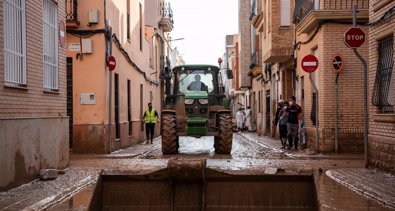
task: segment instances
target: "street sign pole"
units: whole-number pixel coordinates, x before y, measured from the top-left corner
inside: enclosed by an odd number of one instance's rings
[[[306,55],[302,60],[302,65],[301,63],[302,68],[304,71],[309,73],[309,78],[311,83],[313,87],[316,92],[316,100],[315,104],[316,108],[315,110],[316,120],[316,126],[315,149],[315,153],[318,153],[319,151],[319,130],[318,132],[319,126],[318,106],[319,96],[319,94],[318,89],[312,78],[312,74],[311,73],[315,71],[318,67],[319,63],[317,58],[313,55]]]
[[[336,53],[333,57],[333,69],[336,74],[335,84],[334,89],[335,87],[335,153],[338,153],[338,138],[339,132],[338,134],[339,125],[338,108],[339,110],[338,95],[338,82],[340,74],[343,70],[345,61],[343,56],[342,56],[340,52],[338,53]]]
[[[339,126],[338,121],[338,109],[339,105],[338,100],[338,85],[339,73],[336,74],[335,87],[335,119],[335,152],[337,155],[338,151],[338,130]]]
[[[368,102],[367,91],[367,65],[365,60],[362,56],[358,51],[357,48],[353,48],[353,50],[356,55],[362,63],[363,65],[363,73],[364,93],[364,140],[365,168],[369,167],[368,166],[368,109],[367,100]],[[356,20],[357,6],[355,5],[353,5],[353,11],[352,9],[353,15],[353,27],[357,26],[356,25]]]

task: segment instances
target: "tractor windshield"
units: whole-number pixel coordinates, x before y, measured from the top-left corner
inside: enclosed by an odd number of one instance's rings
[[[210,93],[214,91],[214,83],[213,81],[214,77],[212,73],[212,72],[205,70],[187,70],[185,71],[179,72],[178,78],[179,80],[179,92],[181,93],[185,93],[188,91],[206,91]]]

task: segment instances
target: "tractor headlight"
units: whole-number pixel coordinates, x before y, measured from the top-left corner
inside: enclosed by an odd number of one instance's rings
[[[208,104],[208,99],[199,99],[199,103],[202,104]]]
[[[194,103],[194,99],[185,99],[184,103],[188,105],[190,105]]]

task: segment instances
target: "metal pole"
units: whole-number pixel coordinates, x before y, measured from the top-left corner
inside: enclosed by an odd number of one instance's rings
[[[309,73],[309,77],[310,81],[313,86],[313,87],[316,92],[316,102],[315,104],[316,108],[315,113],[316,111],[316,132],[315,143],[316,147],[315,152],[318,153],[319,151],[319,141],[318,137],[319,133],[318,129],[319,127],[318,110],[318,104],[319,94],[318,89],[315,84],[313,80],[312,79],[312,75],[313,74]]]
[[[108,137],[109,153],[110,154],[112,149],[111,144],[111,140],[112,140],[111,136],[112,118],[112,81],[112,71],[108,71],[109,73],[109,111],[108,109],[109,115],[109,133]],[[108,57],[108,56],[112,55],[112,31],[111,26],[108,27],[109,31],[109,37],[107,43],[108,47],[107,50],[108,50],[106,60]]]
[[[365,60],[362,56],[358,51],[357,48],[353,48],[353,50],[355,54],[363,64],[363,73],[364,93],[364,140],[365,168],[369,167],[368,166],[368,111],[367,107],[368,107],[367,103],[368,99],[367,92],[367,65]],[[357,6],[355,5],[353,5],[353,27],[357,26],[356,25],[356,20]]]
[[[338,106],[339,108],[338,101],[339,103],[338,96],[338,83],[339,73],[337,73],[335,83],[335,114],[335,153],[338,153],[338,122]]]

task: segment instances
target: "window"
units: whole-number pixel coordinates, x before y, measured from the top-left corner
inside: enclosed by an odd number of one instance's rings
[[[43,52],[44,74],[44,89],[48,90],[52,90],[54,91],[58,90],[58,69],[57,65],[58,47],[57,49],[58,44],[57,21],[57,5],[52,2],[53,1],[48,0],[44,0],[43,3]]]
[[[290,5],[290,1],[288,0],[281,0],[280,4],[281,20],[281,26],[290,26],[291,18]]]
[[[378,60],[377,69],[374,87],[373,92],[372,102],[374,106],[378,107],[383,113],[390,113],[394,112],[395,96],[394,90],[395,88],[395,81],[392,75],[394,71],[394,66],[393,55],[394,51],[393,47],[394,43],[394,38],[390,37],[379,42],[378,45]]]
[[[127,38],[129,41],[131,37],[130,36],[130,10],[131,12],[130,4],[130,0],[127,0],[127,15],[126,17],[127,21],[126,19],[127,27]]]
[[[4,29],[3,27],[4,39],[4,79],[6,85],[17,86],[26,86],[26,38],[25,15],[25,0],[4,0],[3,7],[4,14],[3,19]]]
[[[179,85],[179,93],[184,93],[184,94],[188,91],[206,91],[209,93],[214,91],[214,87],[213,80],[215,76],[213,76],[213,74],[203,70],[194,70],[191,72],[181,72],[178,77],[180,80],[178,87]]]

